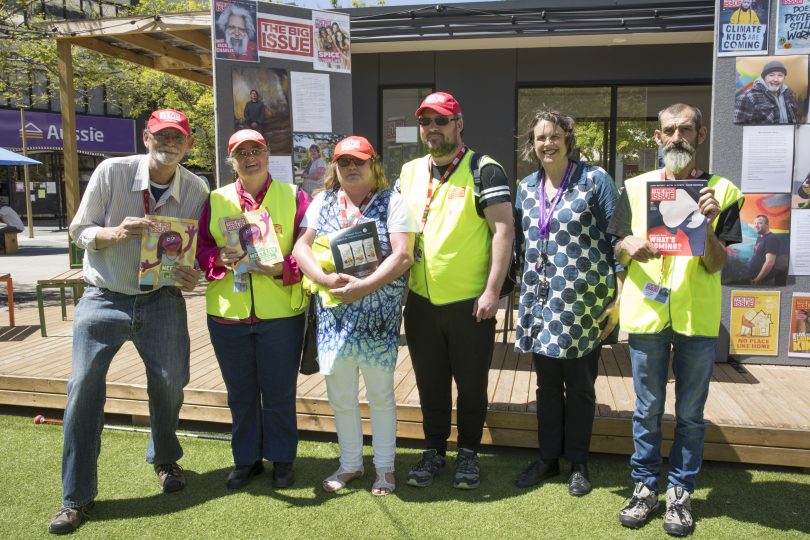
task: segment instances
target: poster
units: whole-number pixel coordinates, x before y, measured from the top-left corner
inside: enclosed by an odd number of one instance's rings
[[[791,213],[791,230],[796,231],[802,231],[803,235],[798,233],[791,236],[790,247],[791,255],[789,263],[789,275],[810,275],[810,234],[806,233],[810,230],[810,211],[806,210],[796,210]]]
[[[701,214],[699,206],[700,192],[708,183],[704,180],[681,180],[675,181],[647,182],[647,189],[647,240],[656,247],[662,255],[691,256],[702,256],[705,250],[706,234],[706,218]]]
[[[795,138],[795,159],[793,171],[792,200],[792,208],[805,210],[810,208],[810,150],[810,125],[803,125],[798,127]]]
[[[268,168],[269,172],[273,179],[282,182],[292,184],[293,180],[292,160],[291,156],[279,156],[271,155],[269,157]]]
[[[290,85],[289,76],[286,70],[278,69],[241,66],[233,69],[232,81],[233,97],[233,109],[235,121],[234,131],[246,128],[261,132],[267,142],[271,155],[275,154],[290,155],[292,148],[290,109]]]
[[[343,135],[328,133],[293,133],[293,152],[295,183],[300,185],[312,197],[313,192],[322,188],[328,165],[331,160],[336,144],[343,139]]]
[[[784,56],[738,57],[736,61],[735,100],[734,123],[741,125],[797,124],[806,122],[808,103],[808,56]],[[784,110],[777,104],[776,95],[784,102]]]
[[[792,298],[789,337],[788,356],[810,358],[810,293],[802,292],[794,292]]]
[[[794,126],[746,126],[743,130],[743,144],[741,189],[745,193],[774,193],[779,192],[786,193],[791,191],[791,182],[793,173]]]
[[[312,62],[313,58],[313,26],[310,20],[260,13],[257,18],[258,34],[258,56],[265,57]]]
[[[762,356],[776,356],[778,352],[780,297],[780,291],[731,290],[730,349],[730,354],[748,354]]]
[[[313,64],[315,69],[319,70],[351,73],[350,30],[350,19],[348,15],[332,12],[312,11],[312,23],[315,33],[315,54]]]
[[[257,3],[247,0],[214,0],[215,54],[217,59],[248,61],[254,62],[258,61],[256,22]]]
[[[153,215],[150,218],[150,227],[148,233],[142,236],[141,242],[139,276],[139,287],[141,291],[150,291],[165,285],[175,285],[175,275],[174,271],[177,266],[194,266],[198,226],[198,221],[190,219],[173,218]]]
[[[331,97],[330,80],[329,75],[292,71],[291,75],[294,130],[298,132],[314,132],[327,133],[332,131]]]
[[[774,0],[777,2],[775,44],[774,50],[776,54],[810,54],[810,0]]]
[[[770,10],[770,4],[768,0],[719,0],[718,13],[718,56],[737,56],[767,54],[767,41]]]
[[[721,282],[726,285],[740,285],[756,287],[784,286],[787,281],[791,235],[790,220],[790,194],[746,194],[744,204],[740,212],[740,222],[743,241],[740,243],[727,246],[728,257],[721,275]]]

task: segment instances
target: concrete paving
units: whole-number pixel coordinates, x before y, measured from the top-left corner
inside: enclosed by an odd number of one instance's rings
[[[28,230],[18,235],[19,251],[14,254],[0,254],[0,273],[9,273],[13,281],[15,297],[15,305],[36,302],[35,288],[38,280],[49,278],[61,272],[69,270],[68,242],[68,230],[49,225],[34,226],[34,238],[29,238]],[[0,309],[6,309],[7,301],[5,287],[0,287]],[[57,291],[46,291],[47,298],[51,299],[59,295]]]

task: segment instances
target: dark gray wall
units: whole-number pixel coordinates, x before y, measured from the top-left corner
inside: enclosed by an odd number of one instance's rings
[[[369,138],[375,146],[379,147],[380,125],[380,88],[425,86],[452,93],[461,103],[465,119],[465,142],[473,149],[487,153],[502,163],[510,176],[515,177],[516,96],[518,86],[556,86],[627,83],[631,84],[689,83],[709,81],[712,76],[712,49],[710,44],[680,44],[664,46],[631,46],[485,50],[358,54],[353,55],[353,100],[355,132]]]

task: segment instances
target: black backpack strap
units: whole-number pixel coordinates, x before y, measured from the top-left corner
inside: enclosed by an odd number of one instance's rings
[[[470,150],[471,154],[469,163],[471,172],[473,177],[474,187],[475,205],[477,214],[481,217],[484,217],[483,209],[480,204],[480,199],[482,187],[480,162],[484,155]]]

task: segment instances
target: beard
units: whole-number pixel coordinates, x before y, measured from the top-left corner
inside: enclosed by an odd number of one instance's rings
[[[236,55],[242,55],[247,51],[248,41],[248,37],[244,33],[240,39],[234,38],[232,35],[226,34],[227,45],[231,48]]]
[[[682,172],[689,166],[695,156],[697,143],[694,147],[685,141],[675,143],[671,143],[664,148],[663,155],[665,165],[671,172]]]
[[[428,136],[423,136],[422,141],[428,149],[429,154],[434,158],[440,158],[455,153],[458,147],[458,142],[455,136],[451,139],[443,136],[441,142],[432,142]]]
[[[184,155],[180,152],[172,153],[161,150],[153,150],[149,152],[151,157],[158,165],[165,166],[178,165]]]

